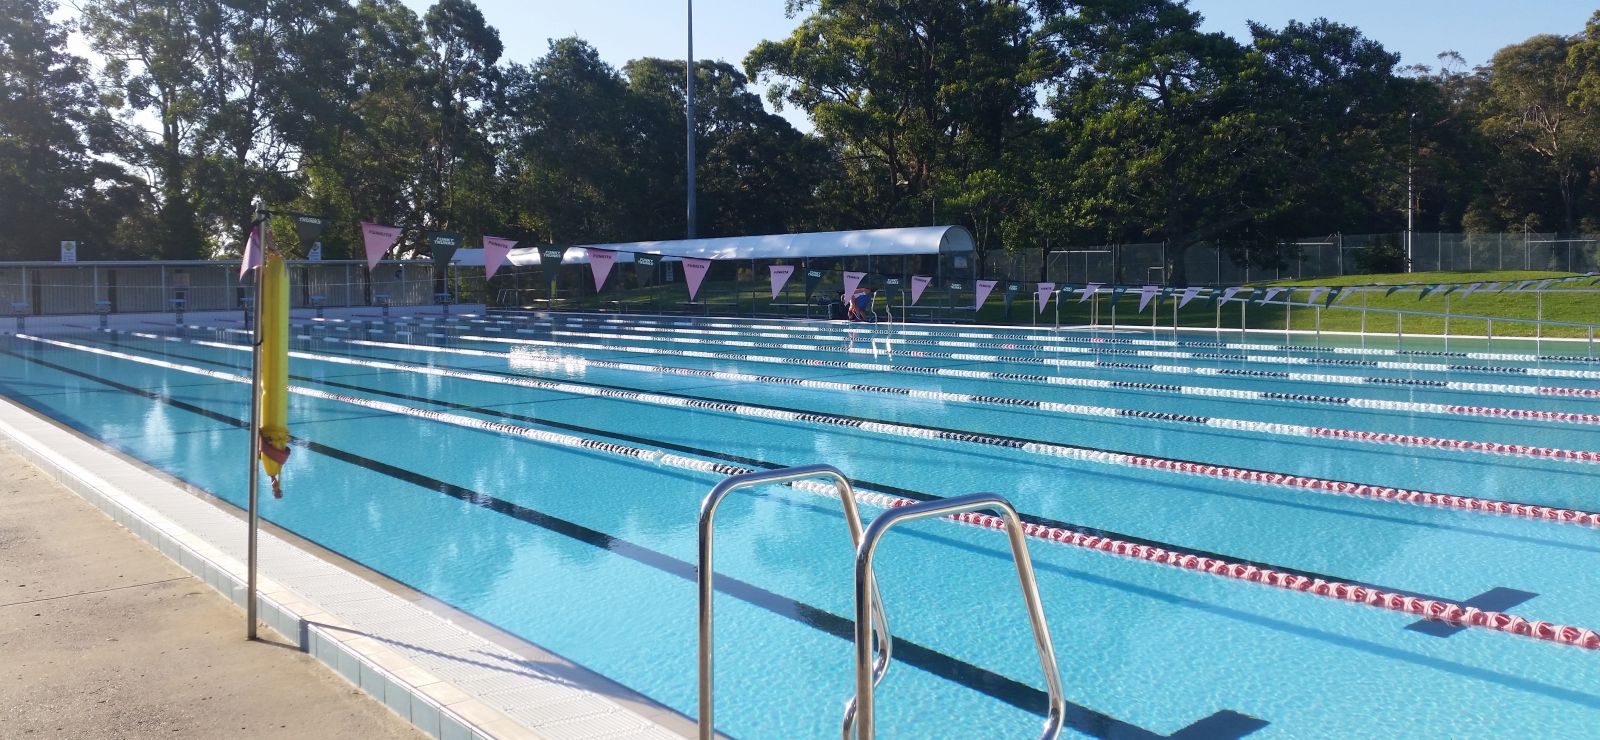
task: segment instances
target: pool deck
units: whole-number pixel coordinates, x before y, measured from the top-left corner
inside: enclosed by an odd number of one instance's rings
[[[258,611],[261,621],[286,639],[281,653],[315,658],[429,736],[441,738],[680,738],[694,735],[694,721],[614,682],[286,533],[264,526],[260,539],[261,564]],[[152,546],[190,576],[171,581],[137,575],[126,577],[159,595],[175,591],[178,604],[203,583],[243,609],[246,526],[240,513],[203,492],[0,396],[0,442],[16,454],[0,463],[10,469],[18,456]],[[108,611],[93,620],[117,627],[117,644],[147,644],[171,654],[182,646],[166,640],[174,632],[169,621],[150,621],[145,628],[110,597],[100,596]],[[147,706],[160,699],[160,683],[134,677],[127,693],[106,694],[114,709]],[[54,627],[25,620],[13,634],[11,617],[0,612],[0,640],[50,643],[33,635]],[[8,682],[22,684],[23,700],[46,707],[53,684],[30,673]],[[243,612],[235,609],[233,623],[211,638],[255,649],[243,639]],[[172,710],[240,719],[239,713],[208,707],[199,697]],[[167,664],[129,656],[115,670],[133,674]],[[0,692],[0,723],[10,724],[15,703],[10,685]],[[12,537],[8,503],[0,509],[0,538]],[[79,653],[105,646],[103,638],[74,642]],[[376,730],[332,734],[348,737],[383,736]],[[72,568],[68,562],[52,559],[52,570]],[[285,662],[302,676],[307,667]],[[193,683],[206,688],[212,682],[196,678]]]
[[[101,738],[124,737],[320,737],[415,738],[424,736],[413,726],[280,637],[264,631],[260,642],[243,641],[243,611],[8,449],[0,448],[0,709],[0,723],[6,736]]]

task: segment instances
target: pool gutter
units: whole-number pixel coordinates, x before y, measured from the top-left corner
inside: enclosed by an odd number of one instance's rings
[[[687,737],[694,733],[693,720],[551,653],[486,626],[427,598],[371,572],[354,573],[287,536],[264,530],[260,535],[261,564],[258,612],[262,622],[434,738]],[[29,461],[242,608],[245,598],[244,572],[245,522],[237,515],[153,469],[6,398],[0,397],[0,439]]]

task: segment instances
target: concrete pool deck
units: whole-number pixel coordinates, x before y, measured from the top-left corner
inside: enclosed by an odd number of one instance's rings
[[[243,641],[243,611],[8,449],[0,446],[0,723],[6,736],[102,738],[123,737],[317,737],[422,738],[413,726],[289,643],[264,631],[262,642]]]
[[[695,724],[685,716],[562,658],[493,628],[302,540],[264,527],[261,536],[261,586],[257,604],[262,622],[286,638],[286,646],[315,658],[430,736],[444,738],[669,738],[693,736]],[[0,396],[0,443],[150,544],[194,578],[157,584],[161,579],[134,579],[152,589],[206,584],[241,607],[244,602],[245,525],[239,513],[180,481]],[[124,632],[133,626],[127,615],[114,612],[100,619]],[[244,646],[242,612],[237,612],[231,633],[220,636]],[[118,635],[118,640],[160,640],[159,631]],[[33,626],[24,621],[16,638],[30,642]],[[103,641],[80,644],[81,652],[103,647]],[[134,671],[159,665],[124,665]],[[369,736],[375,733],[353,732],[342,736]],[[14,621],[1,614],[9,631]],[[195,713],[215,710],[190,706]],[[33,684],[25,675],[16,683]]]

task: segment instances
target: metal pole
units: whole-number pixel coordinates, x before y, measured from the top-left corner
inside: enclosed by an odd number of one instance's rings
[[[247,481],[248,485],[247,586],[246,606],[247,618],[247,640],[257,640],[258,558],[258,535],[260,516],[258,501],[259,485],[258,463],[261,441],[259,431],[261,420],[261,349],[263,338],[261,315],[264,266],[254,269],[253,331],[251,373],[251,419],[248,431],[250,439]],[[252,228],[265,221],[266,216],[264,204],[258,201],[257,222]],[[265,249],[264,239],[259,248]]]
[[[734,491],[757,486],[783,484],[811,478],[831,478],[841,501],[852,547],[860,548],[864,535],[853,486],[840,470],[828,465],[814,464],[731,476],[717,484],[704,499],[698,523],[698,559],[697,578],[698,600],[698,738],[709,740],[715,737],[714,702],[714,525],[716,512],[722,501]],[[879,654],[876,662],[869,661],[869,682],[881,681],[891,659],[892,639],[889,635],[885,611],[877,589],[873,586],[870,597],[872,614],[863,626],[868,634],[867,650]],[[857,717],[854,700],[847,702],[844,729],[847,737]]]
[[[1414,147],[1413,132],[1416,113],[1412,112],[1408,117],[1408,141],[1407,190],[1407,205],[1406,252],[1407,259],[1406,272],[1411,273],[1413,269],[1413,246],[1414,204],[1413,187]]]
[[[693,239],[697,237],[696,200],[696,159],[695,112],[694,103],[695,61],[693,49],[693,23],[692,0],[687,0],[686,100],[687,187],[686,238]]]
[[[993,509],[1001,513],[1047,691],[1046,716],[1040,738],[1051,740],[1059,736],[1065,717],[1065,698],[1055,654],[1024,533],[1024,526],[1013,506],[1004,498],[994,493],[976,493],[897,508],[879,515],[868,527],[857,550],[855,561],[854,599],[855,613],[855,737],[865,740],[875,737],[874,685],[882,678],[873,661],[873,631],[881,604],[873,564],[877,548],[890,528],[900,523],[983,509]],[[844,737],[850,737],[848,714]]]
[[[1443,322],[1444,320],[1444,334],[1445,350],[1449,351],[1450,327],[1450,297],[1447,293],[1444,297],[1445,308]]]
[[[1290,336],[1292,323],[1292,311],[1294,290],[1291,287],[1288,291],[1286,301],[1285,338],[1285,344],[1291,344]]]

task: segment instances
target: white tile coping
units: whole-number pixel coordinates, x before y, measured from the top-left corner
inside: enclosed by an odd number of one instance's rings
[[[675,712],[532,646],[520,651],[538,656],[527,658],[264,530],[259,534],[258,614],[262,621],[434,738],[674,738],[692,735],[693,723]],[[90,439],[0,397],[0,438],[24,457],[242,607],[245,599],[245,521]]]

